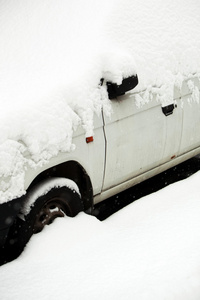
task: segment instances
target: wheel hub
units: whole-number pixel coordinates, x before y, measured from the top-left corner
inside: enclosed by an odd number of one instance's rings
[[[54,199],[52,200],[46,202],[48,203],[45,203],[37,214],[33,230],[33,233],[38,233],[42,231],[45,225],[48,225],[52,223],[56,218],[60,217],[64,217],[66,214],[66,208],[62,201],[58,199]]]

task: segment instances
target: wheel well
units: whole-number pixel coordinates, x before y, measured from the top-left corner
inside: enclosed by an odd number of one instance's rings
[[[32,182],[28,189],[28,190],[40,182],[48,178],[53,177],[64,177],[72,180],[78,185],[81,195],[83,202],[84,207],[84,211],[89,211],[93,206],[93,191],[91,182],[89,177],[85,170],[80,164],[75,161],[69,161],[52,167],[40,173]]]

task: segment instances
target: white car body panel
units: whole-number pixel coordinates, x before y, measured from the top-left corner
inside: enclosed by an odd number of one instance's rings
[[[175,148],[170,154],[165,152],[172,150],[166,145],[166,138],[170,133],[171,127],[168,123],[168,120],[162,112],[160,103],[156,101],[155,96],[149,104],[142,106],[142,108],[137,108],[135,100],[135,96],[130,94],[130,95],[120,97],[121,99],[112,102],[114,112],[111,120],[105,117],[105,131],[107,139],[107,150],[105,178],[103,189],[106,190],[116,185],[128,180],[153,168],[158,165],[164,163],[169,155],[174,155]]]
[[[104,200],[109,197],[174,166],[200,153],[200,112],[199,95],[200,83],[198,78],[190,79],[196,88],[196,101],[194,98],[191,91],[188,86],[186,79],[181,89],[174,88],[174,98],[172,102],[175,106],[173,113],[167,116],[163,113],[161,103],[157,99],[155,94],[152,98],[140,107],[138,107],[136,100],[137,93],[130,92],[111,101],[112,108],[113,112],[110,118],[105,115],[103,111],[100,116],[94,116],[94,142],[86,143],[84,131],[80,126],[74,134],[73,142],[76,146],[76,150],[68,153],[61,153],[57,156],[51,159],[49,163],[40,168],[34,169],[28,168],[25,177],[25,187],[27,188],[36,176],[46,169],[71,160],[78,162],[86,171],[91,181],[93,190],[94,200],[94,204]],[[142,98],[144,93],[139,93]]]
[[[25,180],[25,188],[27,189],[35,177],[42,172],[47,169],[60,164],[67,161],[75,161],[79,163],[85,170],[90,177],[92,183],[93,189],[93,193],[97,194],[101,192],[104,173],[105,155],[105,139],[103,129],[103,122],[102,115],[98,117],[95,114],[94,119],[94,141],[90,143],[86,143],[86,139],[85,134],[83,128],[79,126],[76,132],[74,133],[73,142],[75,145],[75,150],[67,153],[59,153],[59,155],[51,159],[48,164],[46,164],[41,168],[34,169],[28,168],[26,173]]]

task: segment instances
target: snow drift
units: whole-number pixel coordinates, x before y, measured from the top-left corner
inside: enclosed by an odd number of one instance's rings
[[[122,299],[153,300],[167,299],[182,300],[200,300],[200,294],[200,213],[199,188],[200,171],[198,173],[183,181],[171,185],[157,192],[136,201],[102,222],[91,216],[81,213],[75,218],[57,218],[52,226],[46,226],[42,233],[33,236],[22,255],[16,260],[0,267],[0,295],[2,300],[41,299],[79,299],[86,300],[95,299],[118,300]]]

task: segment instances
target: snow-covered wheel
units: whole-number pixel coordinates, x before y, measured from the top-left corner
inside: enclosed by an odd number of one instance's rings
[[[72,217],[76,216],[79,212],[83,210],[83,206],[80,194],[77,185],[73,181],[63,178],[53,178],[49,180],[41,183],[37,186],[29,193],[20,217],[16,221],[12,229],[8,240],[7,247],[11,257],[14,253],[14,258],[18,256],[23,250],[29,240],[34,233],[38,233],[43,230],[44,226],[51,224],[56,218],[61,217],[68,216]]]
[[[56,218],[61,217],[68,216],[73,217],[79,213],[83,208],[81,203],[79,194],[73,190],[72,190],[67,187],[60,187],[58,188],[53,188],[45,195],[38,197],[30,211],[25,217],[25,223],[27,223],[29,229],[31,229],[31,236],[33,233],[37,233],[43,230],[44,226],[52,223]]]
[[[63,217],[66,215],[70,215],[70,209],[67,204],[67,202],[65,199],[68,193],[68,191],[63,191],[59,190],[59,194],[61,191],[61,195],[56,193],[52,190],[49,194],[48,197],[44,197],[47,199],[37,199],[40,200],[35,203],[35,207],[37,210],[35,215],[34,210],[30,211],[32,212],[25,218],[31,218],[31,220],[36,219],[34,220],[33,229],[33,233],[37,233],[43,230],[44,226],[47,225],[51,224],[54,220],[55,219],[59,217]]]

